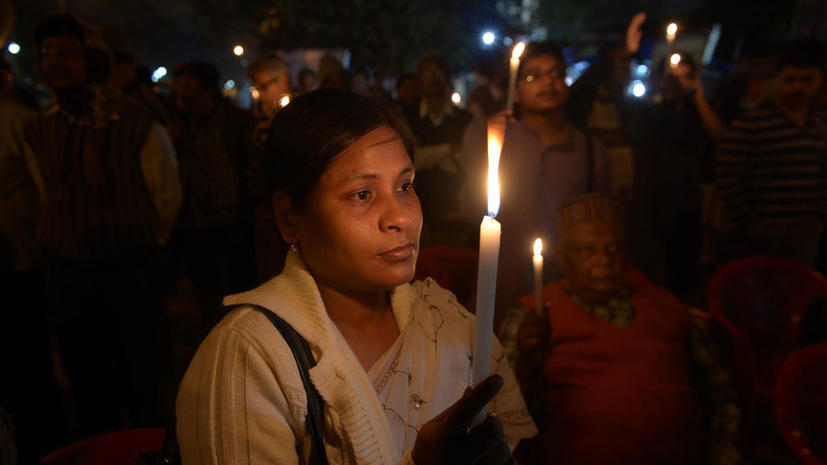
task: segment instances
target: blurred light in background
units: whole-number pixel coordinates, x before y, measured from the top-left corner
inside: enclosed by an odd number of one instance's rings
[[[242,45],[238,44],[233,49],[234,56],[235,55],[241,57],[245,52],[244,48]]]
[[[163,79],[167,74],[167,70],[165,67],[161,66],[154,70],[151,76],[152,82],[156,83]]]
[[[224,89],[229,90],[235,88],[235,82],[232,80],[227,80],[224,85]]]
[[[454,104],[459,105],[462,101],[461,95],[457,92],[453,92],[451,96],[451,99]]]
[[[19,44],[15,42],[10,42],[7,48],[8,52],[14,55],[18,54],[20,52],[21,48]]]
[[[629,93],[633,96],[637,98],[642,98],[646,93],[646,87],[642,81],[638,80],[633,80],[629,87]]]
[[[670,64],[673,66],[677,66],[681,61],[681,56],[679,53],[675,53],[670,56]]]
[[[571,86],[590,66],[590,63],[587,61],[580,61],[574,63],[566,69],[566,73],[565,82],[567,86]]]
[[[283,108],[287,106],[290,102],[290,98],[288,95],[284,95],[279,99],[278,104],[279,108]]]
[[[496,35],[492,32],[491,31],[487,31],[482,34],[482,40],[483,44],[488,45],[492,45],[496,39]]]

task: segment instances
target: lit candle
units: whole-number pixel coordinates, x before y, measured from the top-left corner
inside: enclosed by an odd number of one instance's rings
[[[512,50],[510,61],[510,65],[509,84],[507,94],[506,108],[509,112],[513,112],[515,87],[516,87],[517,74],[520,62],[520,58],[526,46],[525,42],[518,42]]]
[[[480,228],[480,238],[476,306],[476,330],[473,354],[472,381],[475,386],[490,375],[490,365],[495,304],[496,280],[501,231],[501,225],[495,219],[500,206],[500,201],[498,177],[498,167],[502,145],[502,132],[492,127],[488,134],[488,215],[484,216]],[[486,418],[488,408],[483,408],[477,418],[477,424]]]
[[[673,46],[676,36],[678,30],[678,26],[674,21],[668,24],[666,31],[666,39],[667,43],[665,52],[665,56],[667,57],[665,65],[664,74],[668,74],[669,70],[674,68],[674,66],[671,62],[671,57]]]
[[[544,306],[543,305],[543,294],[542,290],[543,284],[543,266],[542,241],[539,237],[535,241],[533,247],[534,253],[533,258],[534,280],[534,298],[535,296],[534,310],[538,315],[542,314]]]
[[[678,53],[672,53],[669,60],[670,68],[673,69],[677,68],[681,61],[681,55]]]
[[[286,94],[283,94],[278,101],[278,105],[277,105],[279,109],[286,107],[290,102],[290,96]]]
[[[675,40],[678,29],[678,25],[673,22],[667,26],[666,31],[666,39],[670,49]]]

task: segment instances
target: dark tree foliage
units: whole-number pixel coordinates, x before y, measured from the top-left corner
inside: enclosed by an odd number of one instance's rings
[[[409,0],[397,2],[378,0],[352,0],[348,1],[326,0],[271,0],[270,2],[251,0],[260,4],[258,19],[250,30],[258,36],[263,46],[270,48],[293,48],[336,47],[350,49],[352,56],[352,66],[356,68],[367,66],[394,71],[411,70],[416,61],[426,50],[439,50],[453,66],[468,68],[472,62],[472,56],[479,47],[479,38],[482,30],[489,27],[500,27],[503,21],[491,2],[476,0]]]

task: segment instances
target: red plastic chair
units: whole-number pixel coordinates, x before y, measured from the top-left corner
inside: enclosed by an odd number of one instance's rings
[[[470,304],[474,301],[477,277],[478,253],[475,249],[455,246],[435,246],[422,249],[419,253],[415,275],[415,279],[433,278],[439,285],[453,292],[457,297],[458,301],[471,311]]]
[[[42,461],[42,465],[130,465],[136,462],[140,454],[144,452],[161,450],[164,443],[165,429],[127,429],[94,436],[69,444],[46,456]]]
[[[824,465],[827,461],[827,370],[827,342],[797,350],[789,355],[779,370],[774,391],[776,419],[786,442],[801,464],[806,465]]]
[[[759,410],[762,406],[771,404],[773,387],[778,369],[787,355],[801,346],[801,323],[807,309],[817,295],[827,299],[827,280],[819,273],[799,263],[773,257],[748,257],[727,263],[717,270],[710,280],[707,292],[707,306],[712,318],[712,327],[718,326],[728,333],[732,343],[728,362],[733,378],[733,383],[742,411],[742,436],[748,438]]]

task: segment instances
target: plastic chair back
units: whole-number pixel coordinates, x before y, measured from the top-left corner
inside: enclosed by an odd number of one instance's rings
[[[805,465],[824,465],[827,461],[827,370],[827,342],[800,349],[789,355],[779,370],[774,391],[776,419],[786,442],[799,461]]]
[[[718,328],[723,329],[729,337],[726,362],[732,374],[734,387],[742,412],[742,429],[744,437],[748,437],[754,421],[762,405],[769,405],[777,371],[786,356],[801,345],[801,323],[810,304],[819,296],[824,299],[827,294],[827,280],[819,273],[799,263],[772,257],[749,257],[728,262],[716,271],[710,281],[707,292],[707,306],[712,318],[711,332],[715,334]]]
[[[827,297],[827,282],[821,274],[803,265],[783,259],[767,257],[750,257],[730,262],[722,266],[711,278],[707,295],[708,310],[719,323],[725,322],[741,331],[749,341],[759,370],[756,374],[759,389],[768,392],[772,389],[775,373],[787,354],[801,346],[801,322],[810,303],[818,296]]]

